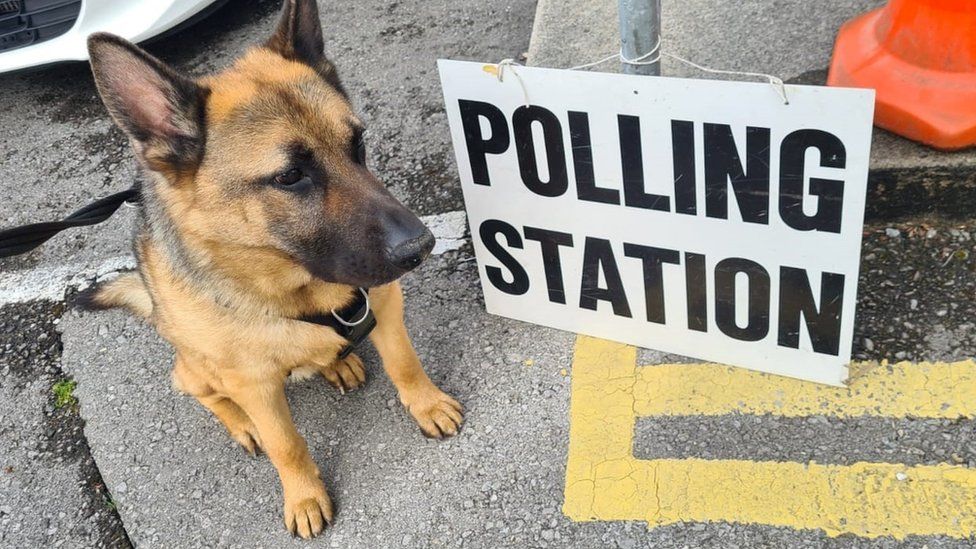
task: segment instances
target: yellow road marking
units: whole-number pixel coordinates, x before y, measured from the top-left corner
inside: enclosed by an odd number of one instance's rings
[[[747,414],[773,414],[791,417],[826,415],[841,417],[871,416],[935,418],[955,419],[976,416],[976,362],[970,361],[954,363],[939,363],[875,365],[853,374],[848,388],[831,387],[742,369],[710,364],[671,365],[639,368],[634,392],[637,416],[668,415],[721,415],[735,412]]]
[[[976,534],[976,471],[946,464],[910,467],[898,464],[858,463],[849,466],[732,460],[671,459],[639,460],[632,455],[634,424],[638,416],[662,411],[650,404],[652,395],[677,402],[673,387],[661,382],[662,371],[648,379],[649,372],[662,366],[637,368],[635,348],[582,336],[577,340],[572,373],[571,420],[564,511],[572,520],[644,520],[652,527],[683,521],[715,521],[762,524],[804,529],[821,529],[832,536],[848,533],[870,538],[888,536],[901,539],[908,535],[944,535],[962,538]],[[954,392],[947,402],[911,408],[910,403],[897,408],[876,394],[881,380],[869,382],[878,386],[852,399],[861,410],[853,413],[844,402],[844,395],[793,387],[782,395],[787,400],[799,389],[807,404],[795,408],[796,415],[827,413],[843,416],[881,414],[893,410],[913,410],[900,416],[926,411],[925,417],[956,417],[972,415]],[[779,412],[783,406],[768,408],[776,400],[768,398],[757,405],[751,400],[771,389],[766,383],[780,384],[780,380],[762,380],[749,391],[737,386],[758,381],[750,377],[727,380],[726,391],[738,395],[727,399],[723,409],[718,405],[706,407],[716,413],[739,411],[742,397],[751,413]],[[685,413],[703,413],[674,403],[667,408]],[[705,398],[686,392],[683,397],[703,402]],[[955,416],[947,415],[941,404],[948,404]],[[951,374],[956,366],[963,371],[972,366],[948,365]],[[974,393],[966,393],[964,401],[976,399]],[[722,374],[736,378],[738,370]],[[939,391],[933,386],[926,396]],[[954,377],[939,377],[940,383]]]

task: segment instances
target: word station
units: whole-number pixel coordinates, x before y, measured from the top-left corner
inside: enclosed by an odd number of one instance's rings
[[[870,94],[859,91],[790,87],[791,105],[774,100],[764,85],[517,68],[527,95],[515,94],[519,81],[471,83],[477,63],[441,62],[441,72],[468,215],[488,311],[496,314],[666,351],[836,384],[844,380],[850,355],[870,134]],[[845,107],[832,116],[823,114],[824,100],[839,98]],[[862,107],[866,113],[843,117],[845,111]]]

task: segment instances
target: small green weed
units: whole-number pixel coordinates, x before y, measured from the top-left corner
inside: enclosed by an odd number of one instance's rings
[[[55,408],[60,409],[67,407],[73,407],[77,405],[77,399],[73,393],[77,385],[76,381],[67,379],[63,379],[54,384],[52,391],[55,397]]]

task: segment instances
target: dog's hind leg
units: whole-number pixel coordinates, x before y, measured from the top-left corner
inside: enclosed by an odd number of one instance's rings
[[[456,435],[463,421],[463,412],[460,404],[437,387],[425,373],[407,334],[403,319],[403,296],[398,282],[371,289],[370,296],[378,324],[370,336],[381,357],[384,369],[398,390],[400,400],[417,422],[422,432],[428,437],[441,438]]]
[[[230,399],[217,393],[209,382],[192,368],[182,356],[178,355],[176,359],[172,375],[173,384],[176,389],[194,397],[216,417],[224,425],[231,437],[253,456],[261,447],[261,441],[256,428],[251,420],[243,410]]]

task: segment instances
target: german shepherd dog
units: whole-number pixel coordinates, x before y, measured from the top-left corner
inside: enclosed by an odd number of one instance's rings
[[[283,487],[285,527],[305,539],[318,535],[333,518],[333,506],[306,445],[292,421],[284,390],[285,378],[319,375],[344,392],[360,386],[366,378],[362,360],[353,354],[340,357],[348,341],[330,327],[298,319],[341,309],[353,302],[359,288],[367,288],[377,324],[370,337],[402,402],[426,436],[440,438],[456,434],[462,422],[462,407],[428,378],[420,363],[404,326],[402,293],[397,279],[426,259],[434,244],[432,233],[367,169],[362,124],[355,114],[333,64],[326,58],[316,0],[285,0],[278,27],[266,42],[252,49],[223,72],[193,81],[124,39],[102,32],[89,38],[90,59],[99,94],[115,122],[126,133],[147,178],[142,187],[141,221],[134,243],[139,269],[92,289],[85,300],[91,308],[123,307],[150,321],[175,350],[172,384],[211,411],[250,454],[263,449],[277,470]]]

